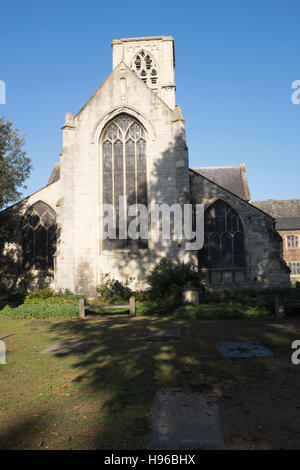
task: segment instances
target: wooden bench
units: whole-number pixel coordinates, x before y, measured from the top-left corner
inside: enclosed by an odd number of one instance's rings
[[[115,308],[129,308],[130,312],[130,316],[135,316],[136,314],[136,304],[135,297],[131,296],[129,300],[129,304],[123,305],[87,305],[86,303],[86,299],[83,298],[79,299],[79,316],[82,320],[86,318],[86,310],[95,310],[99,309],[103,310]]]

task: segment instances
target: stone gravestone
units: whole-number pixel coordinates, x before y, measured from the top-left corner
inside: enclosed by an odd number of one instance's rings
[[[84,352],[93,347],[96,344],[94,343],[82,340],[65,340],[53,344],[41,351],[39,354],[46,355],[65,355],[73,353],[79,353]]]
[[[14,335],[16,333],[0,333],[0,340],[2,340],[6,338]]]
[[[243,358],[260,357],[265,357],[273,355],[272,351],[262,346],[258,345],[241,342],[224,342],[216,345],[221,355],[232,358],[233,357]]]
[[[224,441],[220,423],[218,404],[215,397],[209,395],[169,388],[157,392],[153,404],[151,441],[147,447],[149,449],[170,449],[174,450],[185,449],[225,449]]]

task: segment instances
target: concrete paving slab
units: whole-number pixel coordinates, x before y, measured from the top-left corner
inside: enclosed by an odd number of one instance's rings
[[[219,411],[216,397],[206,394],[192,392],[169,388],[158,391],[154,399],[152,413],[152,430],[151,441],[147,447],[152,450],[157,449],[170,449],[174,450],[185,449],[225,449],[224,441],[220,423]]]
[[[262,346],[254,344],[250,344],[242,342],[224,342],[216,345],[221,355],[228,357],[248,358],[255,357],[262,357],[273,356],[273,352],[270,350]]]
[[[166,339],[180,339],[181,337],[181,329],[179,328],[169,328],[167,329],[147,329],[144,333],[146,340],[153,341],[158,341]]]
[[[94,346],[94,343],[81,340],[64,340],[66,341],[61,341],[53,344],[41,351],[39,354],[48,355],[66,355],[68,354],[84,352]]]

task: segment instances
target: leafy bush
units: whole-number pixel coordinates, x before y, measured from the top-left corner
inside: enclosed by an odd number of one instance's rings
[[[54,291],[53,289],[49,287],[44,287],[46,288],[40,288],[30,292],[27,294],[26,298],[30,299],[34,299],[36,298],[41,299],[45,299],[53,296],[54,295]]]
[[[63,304],[74,304],[78,305],[78,299],[74,299],[74,300],[66,298],[59,296],[52,296],[54,297],[44,298],[46,299],[38,298],[25,298],[24,303],[24,304],[31,305],[44,305]]]
[[[137,302],[137,311],[138,315],[150,315],[160,313],[160,310],[159,303],[158,303],[154,301],[145,301],[141,302]]]
[[[0,312],[0,318],[26,319],[27,318],[70,318],[78,316],[78,305],[72,304],[64,304],[42,305],[24,304],[14,308],[8,306],[4,307]]]
[[[104,274],[104,279],[102,284],[96,288],[97,293],[100,300],[104,304],[115,304],[128,301],[130,297],[133,293],[129,286],[133,279],[132,277],[124,283],[111,277],[110,273]]]
[[[202,304],[198,306],[191,306],[191,305],[179,307],[174,313],[174,315],[181,318],[196,319],[206,319],[210,320],[215,319],[227,319],[250,318],[256,318],[265,317],[269,315],[268,311],[265,307],[239,305],[232,303],[221,303],[217,304]]]
[[[150,300],[150,298],[149,291],[136,291],[132,294],[134,295],[137,302],[146,302]]]
[[[51,304],[78,303],[78,300],[83,296],[74,294],[68,289],[55,291],[48,287],[41,289],[37,289],[31,292],[26,295],[24,303],[27,304],[46,305]]]
[[[190,285],[197,288],[202,288],[202,276],[197,271],[193,269],[192,265],[173,261],[167,258],[163,258],[151,272],[147,278],[147,281],[150,286],[149,295],[152,300],[160,299],[161,310],[165,313],[169,313],[171,312],[183,303],[182,290]]]

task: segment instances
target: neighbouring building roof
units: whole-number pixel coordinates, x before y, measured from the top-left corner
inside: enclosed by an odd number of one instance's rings
[[[252,204],[273,216],[276,220],[276,230],[295,230],[300,229],[300,199],[288,200],[278,200],[270,199],[266,201],[254,201]]]
[[[300,230],[300,217],[281,217],[276,220],[276,229],[279,230]]]
[[[288,200],[279,200],[269,199],[266,201],[257,201],[251,202],[256,206],[266,212],[270,214],[275,218],[284,217],[300,217],[300,199]]]
[[[246,164],[242,163],[238,166],[210,167],[205,167],[195,168],[192,170],[198,173],[227,190],[245,200],[249,202],[251,198],[247,178],[245,165]]]

